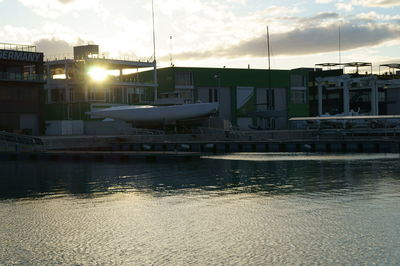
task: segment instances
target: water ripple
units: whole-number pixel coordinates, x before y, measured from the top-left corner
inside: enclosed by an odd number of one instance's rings
[[[266,161],[249,159],[244,155],[245,160],[204,160],[172,164],[150,163],[123,164],[119,163],[0,162],[3,175],[0,179],[0,265],[50,265],[59,264],[82,265],[238,265],[383,264],[396,265],[400,263],[399,243],[400,235],[400,171],[397,158],[337,160],[280,160]]]

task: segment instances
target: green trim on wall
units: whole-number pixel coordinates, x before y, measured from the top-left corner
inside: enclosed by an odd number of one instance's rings
[[[83,120],[85,121],[90,120],[90,116],[85,114],[85,112],[89,112],[90,110],[90,104],[88,103],[72,103],[68,104],[64,103],[57,103],[53,104],[45,104],[45,120]]]

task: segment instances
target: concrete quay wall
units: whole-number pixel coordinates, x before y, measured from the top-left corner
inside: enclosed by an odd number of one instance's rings
[[[16,152],[0,152],[0,160],[27,160],[71,161],[118,162],[132,162],[144,160],[148,162],[165,161],[175,162],[178,161],[187,161],[200,158],[204,155],[243,152],[248,153],[257,152],[261,153],[268,152],[280,152],[293,153],[297,152],[310,153],[400,153],[400,141],[393,141],[347,142],[323,141],[315,142],[303,141],[271,142],[186,142],[164,143],[112,143],[110,150],[67,150],[51,151],[29,152],[20,151]]]
[[[58,161],[65,162],[72,161],[77,162],[81,161],[102,162],[126,162],[145,161],[149,162],[160,161],[188,161],[199,158],[202,154],[201,153],[187,152],[127,152],[95,151],[50,151],[46,152],[0,152],[0,160],[12,160],[51,161]]]
[[[400,153],[400,141],[379,141],[375,140],[354,142],[355,141],[338,141],[281,141],[259,142],[237,142],[225,141],[203,142],[185,142],[163,143],[154,143],[150,142],[142,143],[112,143],[112,151],[147,151],[170,152],[176,151],[181,152],[221,153],[250,152],[306,152],[329,153]]]
[[[208,134],[171,134],[149,135],[129,135],[107,136],[77,136],[43,137],[44,149],[50,151],[58,150],[73,151],[143,151],[166,152],[174,151],[191,152],[208,152],[219,153],[242,152],[326,152],[349,153],[361,152],[370,153],[378,152],[399,153],[400,135],[395,132],[391,135],[385,132],[385,135],[376,132],[359,135],[352,134],[355,132],[334,131],[320,132],[316,131],[286,130],[280,131],[266,132],[262,131],[240,132],[221,131]]]

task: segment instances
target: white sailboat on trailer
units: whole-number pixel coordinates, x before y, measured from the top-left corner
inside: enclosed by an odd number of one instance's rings
[[[109,118],[131,122],[150,123],[158,123],[170,122],[193,119],[209,116],[217,112],[218,110],[218,103],[196,103],[192,104],[174,105],[166,106],[138,105],[113,107],[89,112],[87,114],[101,118]]]

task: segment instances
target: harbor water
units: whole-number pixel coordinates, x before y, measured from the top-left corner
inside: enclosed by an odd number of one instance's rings
[[[363,264],[400,265],[400,159],[398,154],[358,155],[263,154],[237,154],[206,157],[186,162],[143,162],[115,163],[100,162],[0,161],[0,265],[52,265],[56,264],[83,265],[288,265],[296,264],[313,265]]]

